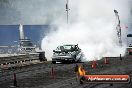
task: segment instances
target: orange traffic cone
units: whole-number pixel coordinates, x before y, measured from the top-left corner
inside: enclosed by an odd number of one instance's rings
[[[54,80],[55,76],[55,72],[53,66],[50,73],[52,79],[53,78]]]
[[[92,68],[96,68],[96,61],[93,60],[92,64]]]
[[[16,73],[14,73],[14,77],[13,78],[14,82],[14,86],[17,87],[17,82],[16,77]]]
[[[109,64],[109,62],[107,58],[105,58],[104,61],[105,64]]]

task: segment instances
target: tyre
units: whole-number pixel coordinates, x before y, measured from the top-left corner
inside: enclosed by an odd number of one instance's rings
[[[72,59],[72,63],[75,63],[77,61],[73,60]]]
[[[52,61],[52,64],[56,64],[56,61]]]
[[[82,62],[80,58],[79,60],[76,61],[76,63],[81,63]]]

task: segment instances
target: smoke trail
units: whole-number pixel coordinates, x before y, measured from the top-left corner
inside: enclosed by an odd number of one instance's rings
[[[43,38],[42,43],[42,49],[45,50],[47,58],[50,60],[51,60],[52,52],[58,45],[69,44],[79,44],[80,47],[84,53],[87,59],[86,60],[100,59],[103,56],[119,56],[120,53],[124,54],[125,50],[125,44],[122,48],[118,46],[118,40],[116,35],[115,24],[115,18],[113,10],[116,9],[119,11],[122,24],[127,24],[127,20],[129,15],[128,1],[130,0],[111,0],[107,1],[105,0],[101,0],[100,2],[97,0],[72,0],[71,2],[70,0],[70,5],[71,9],[70,13],[70,17],[72,17],[69,25],[68,26],[68,27],[65,26],[66,22],[62,21],[60,24],[60,21],[52,21],[56,23],[53,24],[57,24],[58,30],[54,31],[51,31],[47,36]],[[125,35],[125,30],[122,29],[124,33],[123,35]],[[58,18],[63,20],[65,18]]]

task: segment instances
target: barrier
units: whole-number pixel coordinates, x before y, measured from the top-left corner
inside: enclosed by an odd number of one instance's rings
[[[93,60],[92,63],[92,68],[94,68],[95,69],[97,64],[95,60]]]
[[[105,58],[104,61],[105,64],[109,64],[109,62],[107,58]]]

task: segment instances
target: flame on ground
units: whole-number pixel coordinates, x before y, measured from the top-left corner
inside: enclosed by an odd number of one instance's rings
[[[84,76],[86,73],[86,72],[82,66],[79,66],[78,68],[78,72],[80,76]]]

